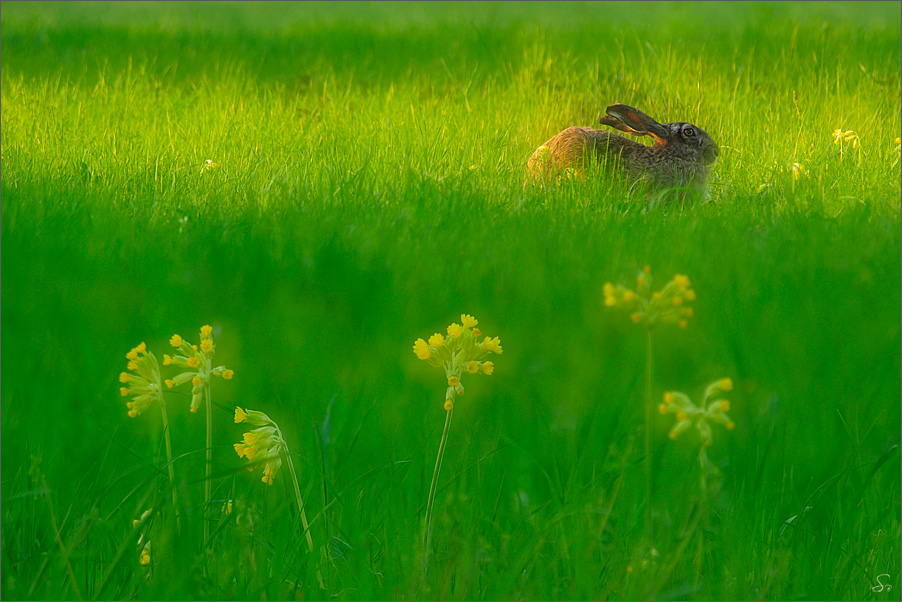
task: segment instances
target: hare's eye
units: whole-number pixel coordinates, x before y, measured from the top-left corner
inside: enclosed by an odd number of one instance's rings
[[[690,127],[688,127],[683,130],[684,135],[688,137],[693,137],[697,134],[696,133],[694,129]]]

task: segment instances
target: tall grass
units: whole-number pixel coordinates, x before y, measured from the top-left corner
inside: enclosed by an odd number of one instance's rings
[[[2,29],[2,196],[2,594],[4,598],[590,598],[868,598],[881,573],[899,587],[900,286],[900,4],[739,4],[589,5],[277,5],[18,4],[4,2]],[[609,182],[595,178],[548,190],[522,187],[526,157],[566,125],[592,125],[614,101],[634,105],[661,121],[690,121],[706,129],[722,148],[706,204],[650,209]],[[705,384],[728,374],[736,383],[730,411],[737,427],[707,452],[721,477],[704,521],[695,516],[698,440],[667,440],[668,420],[655,421],[651,437],[656,540],[644,541],[644,341],[640,328],[604,310],[601,284],[629,280],[647,263],[662,278],[688,273],[698,296],[690,327],[655,334],[654,395],[676,388],[695,397]],[[203,579],[204,424],[178,395],[167,400],[184,534],[176,535],[160,420],[151,414],[128,420],[115,382],[126,351],[140,341],[164,349],[168,335],[208,323],[229,333],[215,353],[236,377],[215,399],[210,572]],[[436,549],[425,581],[418,569],[424,507],[444,416],[432,373],[409,350],[414,338],[465,311],[504,341],[504,370],[473,382],[458,403],[435,502]],[[231,419],[235,404],[257,407],[276,419],[292,452],[316,553],[307,553],[291,486],[283,477],[267,488],[245,472],[230,445],[241,434]],[[140,567],[131,522],[152,506],[153,564]],[[858,132],[862,153],[833,144],[837,128]],[[690,532],[705,538],[698,586],[696,550]]]

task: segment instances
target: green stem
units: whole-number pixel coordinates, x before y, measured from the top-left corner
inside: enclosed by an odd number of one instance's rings
[[[700,491],[698,533],[698,543],[696,560],[695,585],[697,587],[700,581],[704,554],[704,531],[707,496],[707,463],[706,442],[703,442],[699,453],[700,473]]]
[[[175,513],[178,533],[181,534],[180,510],[178,502],[177,491],[174,473],[172,454],[171,439],[166,406],[161,397],[161,408],[168,465],[168,469],[174,509]]]
[[[204,571],[206,575],[207,566],[209,559],[209,539],[210,525],[207,519],[207,513],[211,502],[212,492],[212,404],[209,382],[205,386],[206,416],[206,445],[205,478],[205,502],[202,515],[204,526],[204,545],[205,561]]]
[[[650,540],[653,540],[654,531],[653,526],[652,484],[651,439],[653,397],[652,393],[653,379],[653,349],[652,330],[650,326],[646,330],[646,358],[645,407],[645,461],[646,483],[646,522]]]
[[[296,500],[301,518],[303,529],[303,533],[306,537],[307,544],[312,556],[314,553],[314,548],[303,501],[302,500],[299,484],[295,469],[291,460],[290,453],[286,445],[283,442],[283,455],[290,472],[294,489]],[[317,579],[321,588],[325,589],[320,571],[317,568]]]
[[[453,405],[451,409],[446,411],[446,419],[440,446],[438,452],[427,504],[425,522],[424,542],[425,552],[424,573],[428,568],[428,561],[429,557],[432,531],[431,526],[437,483],[448,438],[453,410]]]

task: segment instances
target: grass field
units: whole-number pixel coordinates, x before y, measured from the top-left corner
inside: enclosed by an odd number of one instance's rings
[[[900,3],[409,4],[23,3],[2,2],[2,598],[15,599],[899,599],[900,583],[900,122]],[[659,120],[698,123],[722,148],[704,203],[650,205],[602,175],[549,187],[523,187],[526,159],[547,138],[570,125],[592,125],[615,102],[636,106]],[[162,361],[174,333],[200,345],[203,325],[212,325],[214,364],[234,370],[234,379],[213,379],[195,415],[190,384],[164,390],[173,460],[169,461],[158,403],[133,419],[119,390],[128,352],[142,342]],[[504,346],[490,376],[464,373],[436,491],[431,543],[423,542],[427,500],[445,421],[446,375],[411,352],[416,339],[443,332],[464,313]],[[605,282],[632,287],[647,264],[657,290],[677,275],[687,275],[696,296],[687,327],[634,325],[629,312],[605,305]],[[248,429],[234,421],[235,406],[264,412],[279,425],[296,471],[313,550],[308,545],[286,462],[268,486],[232,448]],[[704,466],[698,430],[667,438],[676,417],[656,410],[667,392],[682,391],[698,403],[707,384],[728,377],[731,431],[716,423]],[[209,479],[205,452],[209,421],[212,437]],[[185,368],[163,366],[164,380]]]

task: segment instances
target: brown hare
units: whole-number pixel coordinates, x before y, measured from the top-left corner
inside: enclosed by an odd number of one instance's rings
[[[588,164],[592,161],[618,169],[624,173],[629,183],[644,181],[654,189],[677,188],[691,189],[701,194],[710,171],[709,165],[715,162],[719,154],[719,147],[705,131],[690,123],[678,122],[661,124],[637,109],[626,105],[618,104],[609,106],[599,122],[634,136],[651,136],[656,143],[650,147],[607,131],[580,127],[570,127],[548,140],[533,153],[527,164],[527,181],[541,181],[571,171],[583,178]]]

